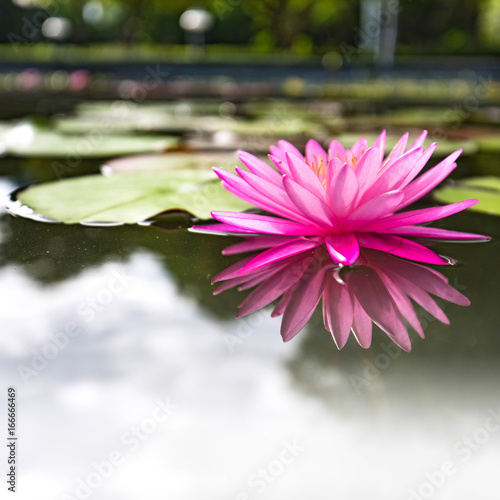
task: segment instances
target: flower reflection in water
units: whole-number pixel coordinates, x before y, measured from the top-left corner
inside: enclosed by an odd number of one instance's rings
[[[418,304],[441,322],[448,324],[448,319],[432,295],[459,305],[466,306],[471,302],[449,284],[446,277],[429,267],[402,259],[378,250],[363,249],[355,265],[345,266],[335,263],[330,257],[324,245],[313,249],[257,268],[253,265],[260,255],[250,255],[216,275],[213,282],[222,282],[216,290],[216,294],[234,287],[243,290],[254,288],[241,304],[237,317],[245,316],[280,299],[272,312],[272,317],[282,315],[281,334],[285,342],[291,340],[305,326],[321,299],[325,329],[330,331],[339,350],[345,345],[351,331],[360,345],[364,348],[370,347],[372,336],[372,323],[376,324],[402,349],[410,351],[411,345],[407,327],[408,323],[423,339],[424,333],[412,301]],[[227,248],[224,253],[228,255],[267,249],[284,242],[284,237],[264,236],[252,236]]]

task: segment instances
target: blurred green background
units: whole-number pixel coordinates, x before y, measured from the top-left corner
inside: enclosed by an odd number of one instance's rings
[[[202,8],[212,15],[212,24],[206,35],[206,42],[210,52],[246,52],[269,53],[281,51],[304,55],[324,54],[332,50],[360,48],[362,53],[369,53],[374,47],[372,42],[380,30],[383,39],[385,31],[397,29],[397,53],[401,55],[431,55],[496,54],[500,46],[500,1],[496,0],[293,0],[197,0],[180,0],[173,2],[152,0],[5,0],[0,8],[0,31],[1,55],[7,58],[8,51],[14,49],[18,56],[39,44],[61,43],[76,47],[82,46],[107,48],[101,56],[110,56],[120,53],[116,48],[134,46],[143,55],[154,49],[164,52],[174,51],[186,42],[186,35],[179,24],[180,15],[189,8]],[[48,18],[65,19],[59,36],[53,31],[42,27]],[[48,46],[45,53],[39,46],[33,57],[43,57],[50,53]],[[369,21],[378,18],[379,30]],[[111,44],[116,50],[108,52]]]

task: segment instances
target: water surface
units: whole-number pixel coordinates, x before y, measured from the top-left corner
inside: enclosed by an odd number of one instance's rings
[[[292,342],[283,344],[279,335],[280,318],[271,319],[269,309],[240,320],[233,319],[246,292],[230,290],[214,298],[210,278],[239,257],[223,257],[220,250],[236,239],[134,226],[103,228],[43,224],[3,214],[0,220],[0,375],[5,385],[17,385],[19,402],[19,496],[26,499],[83,498],[87,493],[96,499],[244,499],[300,500],[304,498],[377,499],[493,499],[499,490],[500,398],[500,353],[498,291],[498,219],[468,211],[439,224],[444,227],[492,235],[495,241],[485,244],[439,244],[435,249],[458,260],[458,265],[439,270],[472,302],[469,308],[443,303],[450,327],[418,311],[427,338],[423,340],[412,332],[412,353],[401,352],[377,329],[370,350],[362,350],[352,337],[340,353],[323,327],[320,310]],[[40,161],[1,159],[3,191],[36,179]]]

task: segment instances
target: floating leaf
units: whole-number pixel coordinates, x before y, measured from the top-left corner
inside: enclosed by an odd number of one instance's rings
[[[36,212],[34,217],[26,210],[20,210],[15,213],[40,220],[39,215],[65,223],[98,223],[102,222],[121,223],[135,223],[143,221],[167,210],[185,211],[203,219],[210,218],[210,210],[242,211],[252,207],[229,193],[221,185],[214,173],[209,170],[184,169],[152,173],[134,173],[110,176],[96,175],[87,176],[32,186],[18,193],[18,201]]]
[[[58,118],[54,120],[54,125],[57,130],[65,134],[83,134],[91,130],[97,130],[105,124],[106,132],[115,134],[117,133],[146,132],[160,132],[179,133],[190,128],[185,125],[183,120],[179,120],[174,116],[165,116],[158,113],[142,114],[138,117],[136,112],[121,117],[117,116],[111,116],[104,119],[98,116],[74,116]]]
[[[140,105],[123,101],[118,101],[103,108],[90,108],[78,111],[75,115],[55,118],[54,123],[56,129],[62,132],[71,134],[84,133],[89,130],[100,129],[104,126],[109,133],[142,131],[151,132],[163,132],[179,134],[183,132],[196,130],[198,117],[191,115],[191,107],[187,105],[183,106],[179,104],[177,109],[170,106],[166,108],[162,105],[151,106],[142,104]]]
[[[226,131],[241,135],[281,136],[286,135],[324,135],[324,130],[322,126],[293,114],[275,115],[253,120],[247,120],[228,116],[206,115],[192,115],[188,104],[183,113],[183,107],[174,112],[151,108],[118,107],[105,116],[89,113],[55,119],[55,125],[58,131],[71,134],[84,133],[89,130],[100,130],[104,124],[108,132],[159,131],[179,134],[184,132],[197,133],[213,133],[221,131]]]
[[[199,129],[210,132],[228,131],[241,136],[256,135],[268,137],[272,137],[292,135],[313,137],[325,135],[325,130],[321,125],[300,118],[296,116],[287,114],[282,116],[273,116],[266,118],[251,120],[246,120],[230,118],[212,117],[200,118],[198,122]]]
[[[125,173],[144,172],[156,172],[168,170],[183,169],[192,169],[209,171],[214,165],[229,170],[234,170],[234,166],[241,163],[234,153],[199,153],[171,152],[173,153],[161,154],[139,155],[119,158],[108,161],[101,168],[102,173],[106,175]]]
[[[461,201],[465,199],[477,199],[479,203],[469,209],[495,215],[500,215],[500,178],[492,176],[484,177],[476,177],[462,180],[437,190],[433,194],[438,201],[445,203],[453,203]]]
[[[500,152],[500,136],[496,135],[497,136],[493,136],[483,137],[477,138],[477,142],[479,147],[479,152],[486,153],[496,153]]]
[[[165,151],[178,145],[178,138],[146,135],[111,135],[107,134],[101,122],[101,128],[95,128],[82,135],[66,135],[45,126],[45,127],[30,121],[23,121],[7,129],[0,130],[0,149],[13,156],[33,157],[68,158],[104,158],[118,155],[140,153]]]
[[[145,116],[149,114],[162,114],[180,117],[184,116],[201,115],[217,115],[221,110],[221,105],[223,102],[212,99],[178,100],[166,102],[135,102],[127,100],[99,101],[91,101],[83,102],[77,105],[75,110],[78,115],[83,116],[96,116],[100,118],[118,117],[122,117],[130,112],[138,116]]]

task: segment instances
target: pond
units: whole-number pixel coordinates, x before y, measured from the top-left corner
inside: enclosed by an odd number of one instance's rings
[[[48,224],[4,213],[0,220],[0,268],[1,380],[17,389],[19,450],[18,488],[21,498],[52,499],[232,499],[374,498],[379,499],[491,499],[499,489],[500,377],[498,219],[494,216],[466,210],[438,226],[492,236],[493,241],[479,244],[439,242],[433,247],[438,253],[454,257],[456,266],[438,266],[453,287],[470,299],[470,307],[439,301],[451,324],[444,324],[417,307],[425,339],[411,331],[412,352],[403,351],[375,326],[371,348],[363,350],[351,336],[340,352],[324,327],[320,308],[293,341],[284,344],[280,336],[280,318],[272,318],[269,307],[237,320],[238,306],[248,293],[233,288],[215,296],[211,278],[242,257],[221,252],[239,238],[199,234],[169,227],[164,221],[152,226],[93,227],[77,224]],[[0,159],[1,190],[6,194],[19,186],[59,177],[49,154],[25,158],[12,154]],[[485,153],[462,157],[454,179],[493,173],[499,156]],[[65,177],[95,172],[104,159],[85,159]],[[205,136],[197,131],[190,142],[201,152],[208,148]],[[436,203],[427,197],[419,207]]]

